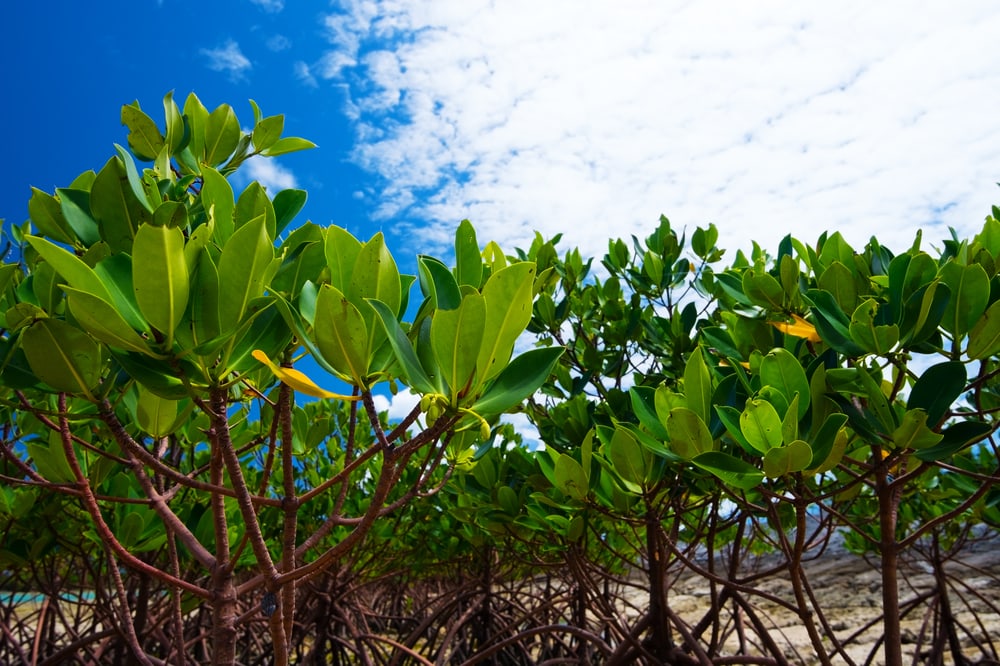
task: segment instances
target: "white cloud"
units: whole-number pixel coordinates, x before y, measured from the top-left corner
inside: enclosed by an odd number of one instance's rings
[[[397,422],[401,420],[410,413],[420,400],[420,396],[413,394],[409,390],[405,390],[393,395],[373,394],[373,401],[378,412],[387,411],[390,422]]]
[[[214,71],[227,72],[232,80],[236,81],[245,79],[247,74],[252,67],[251,63],[240,50],[238,43],[232,40],[228,40],[224,45],[213,49],[201,49],[200,53],[208,58],[207,66]]]
[[[297,188],[297,180],[294,174],[288,169],[282,166],[273,158],[266,158],[259,156],[253,156],[244,163],[245,170],[239,173],[245,175],[249,181],[256,180],[268,190],[270,196],[275,195],[279,190]]]
[[[263,10],[270,13],[280,13],[284,8],[284,0],[251,0],[251,2],[259,7]]]
[[[358,135],[356,161],[383,178],[379,214],[403,233],[419,233],[423,242],[447,241],[459,219],[471,218],[482,240],[497,239],[506,248],[527,247],[534,232],[565,234],[564,247],[579,245],[585,254],[602,255],[608,238],[649,233],[662,212],[679,228],[717,223],[724,248],[747,248],[752,237],[771,249],[788,232],[810,242],[823,230],[839,230],[858,246],[874,234],[892,249],[908,247],[917,228],[945,224],[972,231],[999,198],[994,184],[1000,175],[1000,133],[994,111],[1000,106],[1000,74],[988,56],[1000,27],[1000,9],[988,1],[914,6],[858,1],[821,4],[774,0],[762,3],[672,2],[591,3],[466,0],[346,0],[344,11],[323,20],[333,49],[318,58],[311,71],[347,86]],[[925,230],[926,243],[946,234],[941,227]]]
[[[280,52],[289,49],[293,43],[285,36],[281,34],[276,34],[267,39],[266,44],[268,49],[273,52]]]
[[[310,66],[306,63],[301,61],[296,61],[293,65],[293,71],[296,78],[309,87],[315,88],[318,87],[318,81],[312,73]]]

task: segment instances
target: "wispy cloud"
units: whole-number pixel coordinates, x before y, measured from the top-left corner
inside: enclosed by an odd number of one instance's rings
[[[318,87],[318,82],[316,78],[312,73],[310,66],[306,63],[301,61],[296,61],[293,65],[293,71],[296,79],[308,86],[314,88]]]
[[[241,51],[237,42],[229,39],[222,46],[211,49],[201,49],[200,53],[207,58],[207,66],[214,71],[226,72],[232,80],[236,81],[245,79],[252,66],[251,62]]]
[[[267,189],[271,196],[284,189],[297,188],[297,179],[292,171],[282,166],[273,158],[267,158],[255,156],[245,162],[245,171],[240,173],[245,174],[247,181],[256,180]]]
[[[263,10],[270,13],[280,13],[284,8],[284,0],[250,0],[253,4],[259,7]]]
[[[268,49],[273,52],[279,52],[284,51],[290,48],[292,44],[290,40],[285,35],[279,34],[275,34],[267,39],[265,43]]]
[[[459,219],[472,218],[482,237],[525,247],[537,229],[547,236],[563,231],[566,241],[593,255],[603,253],[608,237],[647,233],[663,212],[679,227],[717,223],[724,247],[746,248],[751,238],[771,245],[790,232],[810,241],[823,229],[839,229],[860,246],[874,233],[894,247],[907,246],[917,228],[937,226],[924,236],[937,241],[945,224],[971,230],[999,197],[994,184],[1000,174],[1000,128],[993,113],[1000,103],[1000,73],[987,58],[1000,27],[1000,9],[989,1],[924,6],[919,12],[854,0],[845,4],[640,2],[628,5],[588,4],[585,12],[572,0],[537,2],[350,0],[323,24],[333,48],[316,60],[311,76],[335,79],[350,90],[349,110],[356,118],[356,160],[382,178],[379,214],[404,233],[418,233],[426,242],[448,239]]]

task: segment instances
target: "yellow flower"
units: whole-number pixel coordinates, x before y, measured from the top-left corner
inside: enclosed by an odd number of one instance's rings
[[[780,331],[784,333],[792,335],[796,337],[803,338],[810,342],[820,342],[821,339],[814,326],[799,315],[791,314],[795,323],[779,322],[773,321],[769,323]]]
[[[296,391],[318,398],[326,398],[353,401],[359,400],[361,396],[347,396],[328,391],[319,387],[310,378],[300,371],[292,368],[285,368],[276,364],[261,350],[257,349],[252,352],[253,357],[267,366],[278,379]]]

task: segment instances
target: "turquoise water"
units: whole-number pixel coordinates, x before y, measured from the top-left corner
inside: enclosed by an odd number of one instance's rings
[[[0,604],[5,605],[28,603],[42,603],[48,595],[43,593],[29,592],[6,592],[0,591]],[[59,595],[59,599],[64,601],[73,602],[84,600],[89,601],[95,598],[94,592],[85,591],[78,593],[67,592]]]

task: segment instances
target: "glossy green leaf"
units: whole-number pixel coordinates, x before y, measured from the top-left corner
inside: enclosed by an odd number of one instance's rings
[[[927,461],[944,460],[970,446],[981,441],[993,432],[993,425],[979,421],[969,420],[967,421],[960,421],[942,430],[942,439],[937,445],[917,451],[915,455],[919,459]]]
[[[226,178],[216,170],[208,166],[203,166],[202,171],[203,183],[201,193],[202,204],[214,222],[218,243],[225,244],[229,240],[235,229],[234,213],[235,205],[233,189]]]
[[[148,213],[152,214],[159,201],[157,197],[151,196],[144,186],[132,157],[126,150],[115,143],[115,148],[118,155],[124,168],[126,176],[126,181],[137,201],[145,208]]]
[[[403,380],[419,392],[424,394],[438,392],[426,374],[409,340],[396,319],[396,314],[386,305],[378,301],[370,300],[369,302],[374,308],[387,334],[389,343],[401,368]]]
[[[421,255],[418,259],[418,274],[422,291],[427,297],[429,306],[434,309],[450,310],[458,307],[462,297],[459,285],[454,275],[443,262],[435,258]]]
[[[231,330],[240,324],[249,302],[263,294],[265,279],[274,259],[274,249],[271,241],[266,232],[263,218],[256,222],[247,224],[235,231],[223,249],[218,263],[220,292],[219,305],[219,316],[222,326],[226,329]]]
[[[133,247],[133,285],[137,303],[142,313],[149,323],[163,335],[168,349],[172,346],[174,331],[183,316],[188,302],[190,290],[188,269],[184,256],[184,236],[181,229],[144,225],[137,231]]]
[[[121,111],[121,123],[130,129],[127,139],[130,150],[139,158],[146,161],[153,161],[166,144],[155,122],[139,108],[138,101],[131,104],[123,105]]]
[[[589,493],[589,475],[579,462],[565,454],[559,454],[555,461],[554,472],[557,488],[566,495],[574,499],[581,500],[585,499]]]
[[[615,428],[610,444],[607,448],[607,456],[615,473],[624,483],[626,490],[635,493],[641,493],[646,480],[648,468],[652,463],[652,456],[642,448],[627,430],[620,428]]]
[[[898,324],[882,325],[876,324],[875,319],[879,307],[878,302],[873,299],[868,299],[859,305],[853,314],[849,328],[852,339],[867,352],[878,355],[885,355],[893,349],[899,340],[900,332]]]
[[[398,312],[401,302],[401,289],[400,276],[394,260],[386,246],[383,235],[379,232],[362,246],[356,257],[347,291],[343,292],[364,318],[369,338],[366,342],[369,350],[375,351],[384,340],[384,331],[382,327],[375,324],[376,315],[365,300],[370,298],[383,302],[390,308]]]
[[[41,234],[58,242],[72,245],[74,241],[74,235],[63,214],[61,205],[58,199],[47,193],[32,186],[32,195],[28,203],[28,212],[32,222]]]
[[[451,391],[453,400],[457,400],[460,393],[464,393],[473,377],[486,323],[486,303],[483,296],[476,292],[466,295],[459,307],[453,310],[439,310],[435,312],[431,324],[431,340],[438,365]]]
[[[252,133],[252,139],[255,150],[262,151],[271,147],[278,141],[284,128],[284,115],[275,115],[262,119],[255,124]]]
[[[142,337],[130,326],[112,305],[92,294],[66,287],[67,301],[69,309],[77,323],[96,339],[111,346],[147,354],[153,354]]]
[[[275,216],[276,232],[276,236],[282,234],[295,217],[305,205],[307,198],[307,193],[305,190],[293,189],[286,189],[277,193],[274,197],[272,203]]]
[[[655,403],[655,390],[646,386],[634,386],[629,391],[633,411],[641,424],[656,438],[662,441],[667,440],[669,436],[665,427],[657,414]]]
[[[326,236],[325,253],[331,276],[330,280],[332,285],[344,294],[348,291],[355,264],[363,244],[346,230],[336,226],[331,226],[326,229]]]
[[[772,448],[765,453],[763,463],[765,475],[770,478],[776,478],[806,469],[811,461],[813,454],[812,450],[808,443],[802,440],[794,440],[790,444]]]
[[[191,320],[193,340],[196,345],[203,344],[218,337],[222,334],[224,326],[220,318],[220,299],[221,287],[217,268],[208,251],[202,251],[199,256],[197,267],[191,286]]]
[[[314,328],[318,348],[327,362],[336,369],[341,378],[352,382],[359,387],[366,388],[365,380],[367,375],[370,349],[367,347],[368,333],[364,319],[356,307],[337,289],[329,285],[323,285],[320,289],[316,305]]]
[[[803,418],[809,410],[811,395],[809,381],[801,364],[795,356],[787,350],[782,348],[776,348],[764,355],[759,368],[759,373],[762,386],[769,386],[778,390],[790,405],[796,394],[799,398],[797,405],[799,419]]]
[[[84,245],[89,247],[100,240],[98,225],[91,215],[90,210],[90,192],[81,190],[69,188],[56,188],[64,218],[75,235]]]
[[[459,285],[468,285],[478,290],[482,281],[483,267],[483,262],[475,231],[471,223],[467,220],[462,220],[456,232],[455,245],[456,267],[456,280]]]
[[[740,417],[740,429],[747,440],[758,452],[765,453],[772,448],[782,445],[781,418],[776,410],[769,402],[759,399],[755,399],[748,402],[745,409]]]
[[[684,368],[684,391],[687,402],[687,407],[706,423],[711,420],[713,387],[710,373],[702,352],[700,345],[690,355]]]
[[[907,409],[899,426],[892,434],[892,439],[896,449],[927,449],[937,444],[943,439],[942,435],[931,430],[928,426],[928,414],[922,409]]]
[[[665,423],[669,436],[669,448],[675,453],[681,457],[689,460],[700,454],[714,449],[714,442],[706,424],[695,412],[684,407],[676,407],[671,409]]]
[[[823,466],[827,461],[833,450],[834,444],[838,434],[848,420],[846,414],[834,413],[828,415],[818,429],[815,436],[811,438],[811,444],[813,455],[807,468],[814,469]]]
[[[112,157],[98,173],[91,189],[90,206],[101,236],[115,252],[130,252],[135,233],[143,219],[148,219],[148,212],[144,209],[127,183],[123,166],[118,157]]]
[[[272,157],[308,149],[315,148],[317,144],[299,137],[286,137],[278,140],[268,148],[262,151],[262,155]]]
[[[161,438],[171,434],[181,425],[180,421],[184,414],[178,401],[164,398],[140,386],[138,390],[138,397],[135,414],[136,422],[142,430],[155,438]]]
[[[960,338],[969,332],[986,310],[989,303],[990,291],[989,278],[983,268],[978,264],[963,266],[954,261],[949,261],[940,270],[941,280],[950,288],[952,297],[947,306],[942,321],[942,327],[954,336]]]
[[[63,279],[74,288],[91,293],[105,301],[111,302],[112,298],[108,290],[93,269],[73,254],[62,248],[40,237],[28,236],[26,240],[32,248],[56,270]]]
[[[866,350],[853,341],[849,327],[850,321],[841,309],[831,293],[821,289],[812,289],[807,292],[807,296],[813,304],[811,308],[812,320],[817,331],[824,342],[837,351],[851,357],[862,356]]]
[[[241,133],[238,120],[232,108],[228,105],[221,105],[208,115],[205,126],[204,135],[204,162],[210,166],[216,166],[226,161],[236,148],[239,142]]]
[[[761,307],[772,310],[783,310],[784,298],[784,291],[778,281],[766,272],[749,269],[744,274],[742,282],[743,291],[753,303]]]
[[[823,271],[818,280],[818,287],[830,293],[837,304],[844,312],[852,312],[856,309],[858,295],[854,275],[849,268],[839,261],[834,261]]]
[[[171,155],[177,152],[185,143],[188,138],[186,132],[183,117],[171,91],[166,94],[163,99],[164,114],[165,118],[166,134],[165,140],[168,150]]]
[[[511,355],[517,339],[527,326],[531,318],[533,294],[532,289],[536,266],[532,262],[517,262],[492,274],[483,287],[482,294],[486,302],[486,318],[485,331],[477,362],[477,371],[480,383],[484,383],[501,372]]]
[[[22,333],[20,340],[32,372],[44,382],[58,391],[80,394],[92,399],[91,390],[99,383],[103,364],[99,345],[83,331],[63,321],[46,318],[35,322]]]
[[[68,461],[65,451],[60,441],[48,444],[37,441],[26,443],[26,451],[31,458],[35,468],[42,477],[51,482],[58,483],[76,483],[76,478]]]
[[[911,389],[907,404],[907,410],[921,409],[926,413],[928,422],[932,427],[941,422],[966,388],[967,377],[965,365],[955,360],[934,365],[924,370]]]
[[[258,181],[253,181],[246,187],[237,200],[234,212],[234,224],[237,229],[244,225],[263,218],[268,235],[271,239],[276,237],[276,218],[273,206],[262,185]]]
[[[149,329],[135,299],[135,294],[132,279],[132,260],[128,254],[118,253],[105,258],[94,267],[94,271],[106,288],[111,297],[109,301],[130,326],[136,330],[148,333]]]
[[[985,359],[1000,352],[1000,300],[989,307],[973,326],[970,332],[967,353],[969,358],[980,360]]]
[[[698,467],[712,474],[721,480],[727,485],[744,490],[750,490],[758,486],[764,480],[764,474],[753,466],[726,453],[718,451],[707,451],[692,458],[691,462]]]
[[[492,381],[484,393],[469,409],[483,416],[505,413],[515,407],[538,390],[551,373],[554,366],[564,351],[562,347],[551,347],[530,350],[514,358]]]

